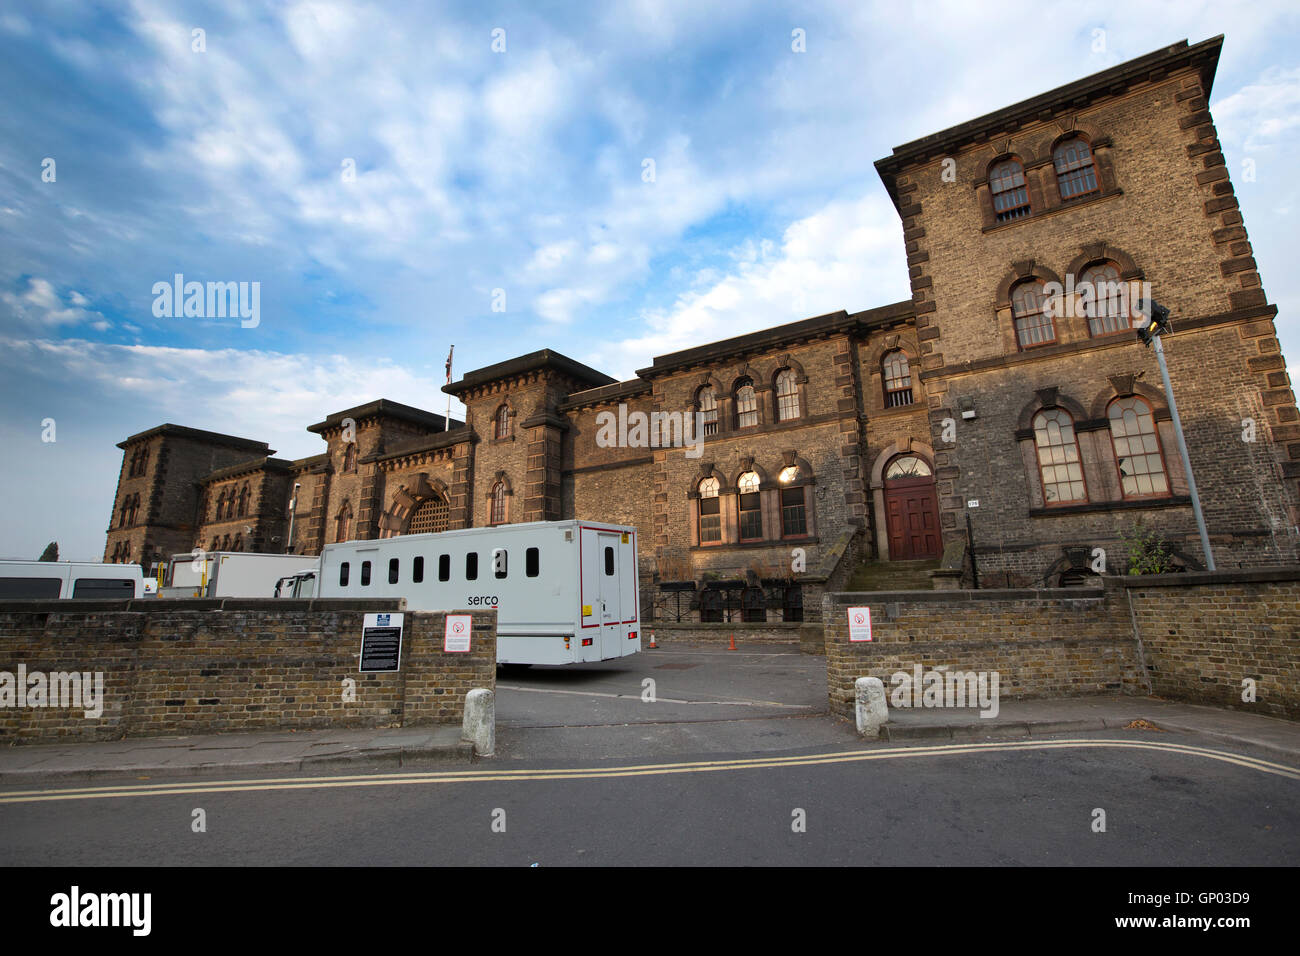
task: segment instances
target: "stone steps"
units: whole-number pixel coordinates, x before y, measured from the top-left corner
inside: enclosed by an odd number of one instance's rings
[[[846,587],[848,591],[874,592],[912,590],[932,590],[930,572],[940,567],[940,560],[915,561],[881,561],[863,562],[855,570]]]

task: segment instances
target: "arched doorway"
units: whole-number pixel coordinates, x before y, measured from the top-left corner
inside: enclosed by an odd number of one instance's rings
[[[890,559],[895,560],[917,560],[938,558],[942,552],[935,480],[929,463],[918,455],[905,453],[890,460],[884,471],[884,494]]]
[[[449,526],[449,502],[441,496],[434,496],[426,499],[415,508],[411,513],[405,534],[414,534],[447,531]]]

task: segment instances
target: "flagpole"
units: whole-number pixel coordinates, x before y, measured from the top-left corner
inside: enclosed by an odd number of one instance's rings
[[[454,343],[450,349],[446,365],[447,381],[447,385],[452,384],[452,359],[454,351]],[[447,410],[445,418],[444,428],[445,432],[450,430],[450,409],[452,396],[448,392],[447,405]]]

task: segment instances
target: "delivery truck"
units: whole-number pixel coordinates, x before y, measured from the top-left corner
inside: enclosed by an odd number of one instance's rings
[[[274,597],[277,583],[282,577],[315,566],[317,559],[300,555],[245,552],[197,552],[172,555],[165,586],[160,589],[160,598]]]

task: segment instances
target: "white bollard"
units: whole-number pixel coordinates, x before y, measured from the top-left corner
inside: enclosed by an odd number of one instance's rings
[[[468,692],[465,699],[463,726],[463,738],[473,743],[475,753],[480,756],[493,756],[495,741],[495,708],[493,691],[485,688],[475,688]]]
[[[888,714],[885,690],[883,683],[879,678],[869,677],[860,677],[855,682],[855,709],[857,730],[859,734],[869,737],[878,737],[882,726],[888,721]]]

